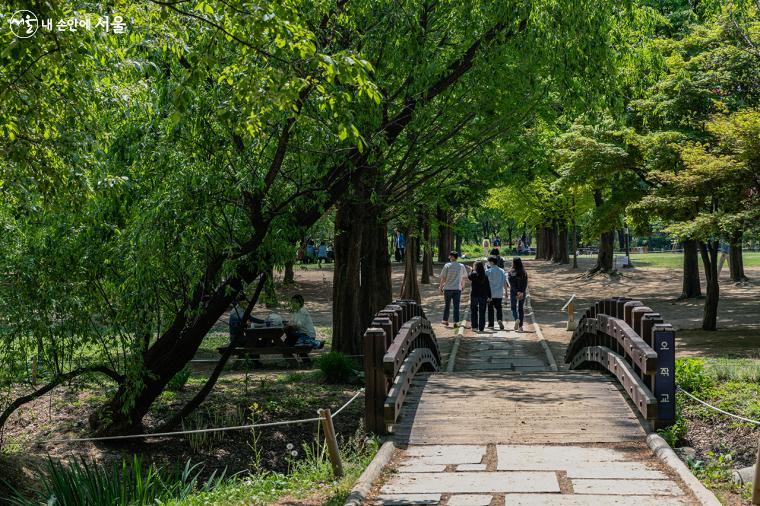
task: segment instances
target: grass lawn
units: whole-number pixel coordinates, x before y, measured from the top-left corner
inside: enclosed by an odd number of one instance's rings
[[[643,254],[631,254],[631,260],[634,266],[638,268],[645,267],[672,268],[681,268],[683,265],[683,257],[682,253],[645,253]],[[754,267],[760,267],[760,252],[745,252],[743,258],[745,268]],[[728,266],[724,264],[724,269]],[[620,255],[620,253],[615,254]]]

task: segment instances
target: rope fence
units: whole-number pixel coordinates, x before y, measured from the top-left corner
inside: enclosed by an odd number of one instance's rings
[[[280,426],[323,421],[323,416],[302,419],[242,425],[236,426],[210,428],[157,433],[124,435],[84,438],[62,439],[51,439],[33,442],[32,444],[67,443],[104,441],[134,439],[143,439],[159,437],[167,437],[192,434],[242,430]],[[329,416],[331,419],[338,415],[364,393],[363,388],[358,391],[342,406]]]
[[[718,412],[733,418],[760,426],[760,421],[751,419],[729,412],[717,407],[710,404],[705,401],[698,398],[681,387],[677,386],[678,391],[679,391],[695,401],[705,406]]]
[[[232,358],[228,359],[228,362],[233,362],[240,361],[244,362],[246,361],[250,362],[255,360],[258,361],[282,361],[287,359],[287,357],[277,356],[272,357],[260,357],[255,359],[250,357],[242,358]],[[191,359],[189,363],[218,363],[220,359]],[[307,357],[313,360],[317,359],[321,356],[326,355],[326,353],[317,353]],[[344,355],[345,357],[352,358],[363,358],[363,355]],[[255,349],[254,347],[250,353],[255,353]],[[294,358],[302,358],[300,357],[291,357]]]

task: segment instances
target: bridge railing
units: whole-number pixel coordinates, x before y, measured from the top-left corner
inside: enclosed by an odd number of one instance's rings
[[[394,424],[410,388],[415,374],[421,370],[436,371],[440,368],[440,354],[436,338],[430,323],[425,316],[421,306],[414,301],[398,300],[388,305],[377,313],[364,334],[363,343],[365,382],[365,421],[368,430],[377,434],[387,434],[389,425]]]
[[[573,370],[591,365],[605,369],[616,377],[643,417],[659,428],[672,424],[675,418],[675,331],[670,324],[665,323],[661,315],[639,301],[624,297],[613,297],[598,301],[586,310],[579,322],[566,351],[565,360]]]

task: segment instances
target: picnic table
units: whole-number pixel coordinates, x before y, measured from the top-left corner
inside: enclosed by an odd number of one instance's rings
[[[244,329],[244,335],[228,345],[218,348],[219,353],[223,354],[232,346],[232,354],[238,356],[250,356],[253,360],[255,365],[259,366],[263,365],[257,359],[264,355],[280,355],[287,359],[289,364],[295,364],[297,361],[296,357],[300,358],[304,363],[310,363],[309,353],[313,348],[309,345],[297,345],[287,335],[283,326],[254,326]]]

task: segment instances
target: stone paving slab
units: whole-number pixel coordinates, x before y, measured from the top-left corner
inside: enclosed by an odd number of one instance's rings
[[[417,505],[432,504],[432,505],[437,504],[441,501],[441,494],[381,494],[374,503],[377,504],[393,506],[402,505],[409,505],[413,504]]]
[[[398,472],[405,473],[435,472],[441,472],[445,471],[446,464],[430,464],[417,460],[413,460],[402,463],[398,468]]]
[[[407,473],[394,475],[381,489],[381,494],[414,493],[453,493],[516,492],[559,492],[560,488],[555,473],[547,472],[484,472],[480,473],[466,472],[455,472],[453,473]]]
[[[598,494],[621,495],[667,495],[676,496],[683,495],[682,491],[674,482],[665,480],[654,480],[606,479],[572,479],[574,494]]]
[[[457,466],[456,470],[459,471],[486,471],[488,465],[484,464],[461,464]]]
[[[629,496],[601,495],[571,495],[549,494],[505,494],[505,502],[506,506],[605,506],[609,505],[622,506],[679,506],[688,503],[676,498],[651,495]]]
[[[451,495],[447,502],[447,506],[489,506],[493,498],[491,495],[475,494],[463,494],[459,495]]]
[[[476,464],[481,462],[486,453],[486,446],[482,445],[431,445],[429,446],[412,447],[407,450],[407,455],[411,458],[416,458],[418,462],[426,464]]]

